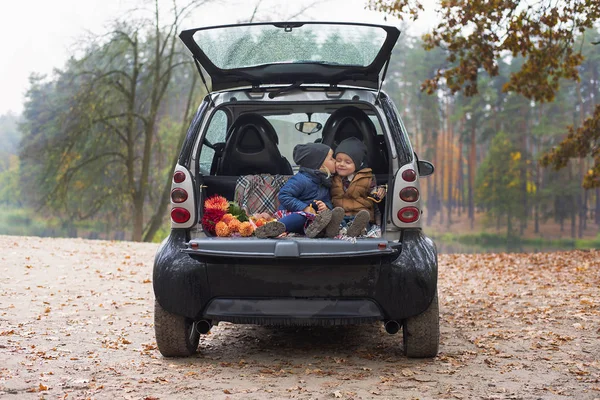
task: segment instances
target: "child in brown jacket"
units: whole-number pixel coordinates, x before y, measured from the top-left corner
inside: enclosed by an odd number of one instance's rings
[[[348,227],[346,235],[352,237],[360,236],[364,231],[369,229],[371,224],[375,223],[375,209],[374,202],[371,198],[375,192],[380,199],[385,195],[385,189],[377,187],[376,180],[371,168],[366,167],[364,163],[367,153],[366,145],[357,138],[351,137],[342,141],[337,147],[334,153],[336,161],[336,174],[332,179],[331,196],[334,207],[341,207],[345,211],[342,219],[338,222],[338,218],[332,218],[328,231],[334,230],[330,226],[336,222]]]

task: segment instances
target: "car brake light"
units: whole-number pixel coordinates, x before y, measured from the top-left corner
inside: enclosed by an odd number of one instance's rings
[[[181,203],[187,200],[188,196],[187,192],[184,189],[180,188],[176,188],[172,190],[171,194],[171,198],[174,203]]]
[[[402,200],[408,202],[413,202],[417,201],[419,197],[419,193],[417,188],[413,187],[406,187],[401,190],[399,195]]]
[[[171,210],[171,219],[176,223],[183,223],[187,222],[190,218],[190,216],[191,216],[189,211],[183,208],[179,207],[176,207]]]
[[[408,182],[414,182],[416,179],[417,175],[415,170],[411,169],[406,169],[408,170],[403,171],[401,176],[402,176],[403,179]]]
[[[419,217],[419,209],[411,206],[412,207],[405,207],[400,210],[397,214],[398,218],[401,222],[407,223],[411,223],[416,221]]]
[[[173,179],[175,183],[179,183],[183,182],[186,178],[186,177],[185,173],[181,171],[174,172]]]

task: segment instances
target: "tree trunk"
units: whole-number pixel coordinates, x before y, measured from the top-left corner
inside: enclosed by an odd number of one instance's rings
[[[458,187],[457,189],[458,193],[457,208],[459,220],[464,210],[464,176],[463,169],[464,171],[463,153],[463,144],[462,135],[459,135],[458,152]]]
[[[454,172],[454,156],[453,147],[454,137],[452,118],[450,118],[452,112],[450,103],[451,99],[448,99],[446,104],[447,126],[447,133],[448,137],[447,141],[448,173],[448,189],[447,212],[447,227],[449,228],[452,223],[452,211],[454,198],[453,194],[454,184],[453,186]]]
[[[138,242],[142,240],[143,224],[143,210],[144,200],[140,193],[136,192],[134,196],[133,207],[134,212],[133,219],[132,241],[136,241]]]
[[[535,234],[539,234],[539,205],[537,202],[534,207],[534,232]]]
[[[133,69],[128,98],[127,123],[127,154],[126,158],[128,187],[131,193],[133,217],[132,238],[133,241],[140,241],[142,236],[143,226],[143,197],[140,202],[139,188],[136,188],[135,173],[135,161],[136,157],[135,150],[136,135],[135,113],[137,86],[137,79],[139,72],[139,58],[137,35],[134,35],[132,42]]]
[[[527,190],[528,178],[527,160],[528,148],[527,133],[528,131],[527,120],[528,109],[522,109],[521,112],[522,116],[521,131],[521,165],[520,170],[521,180],[522,214],[520,215],[519,234],[522,237],[527,226],[527,220],[529,216],[528,205],[528,194]]]
[[[534,233],[539,235],[539,218],[540,204],[539,198],[535,202],[534,215]],[[535,171],[536,173],[535,182],[536,180],[536,196],[540,192],[543,183],[542,180],[542,172],[538,163],[536,163]],[[533,157],[536,157],[535,153]]]
[[[169,173],[164,185],[160,198],[159,207],[151,218],[147,229],[143,237],[143,241],[148,242],[152,241],[156,233],[160,228],[163,222],[163,218],[170,203],[170,195],[171,191],[172,175]],[[194,96],[193,95],[197,80],[197,76],[194,72],[186,104],[183,121],[189,121],[191,107]],[[180,149],[182,146],[188,126],[185,122],[182,125],[176,149]],[[177,159],[176,158],[171,169],[172,171],[177,163]]]
[[[578,201],[579,218],[578,235],[579,238],[582,238],[585,228],[585,221],[587,213],[587,190],[580,188],[579,193],[577,197]],[[585,119],[585,115],[584,106],[583,100],[581,92],[581,82],[577,80],[577,87],[579,106],[579,126],[582,126]],[[585,175],[586,171],[585,164],[585,159],[579,159],[579,178],[582,179]]]
[[[600,227],[600,188],[596,188],[595,193],[595,211],[594,220],[596,224]],[[598,93],[598,77],[597,75],[598,69],[594,68],[592,71],[593,79],[593,93]],[[596,96],[591,96],[591,109],[595,109],[596,107],[595,99],[596,101]]]
[[[474,228],[474,190],[475,182],[476,160],[476,126],[474,122],[471,128],[470,143],[470,148],[468,162],[468,172],[469,176],[468,189],[468,212],[470,223],[471,230]]]
[[[596,196],[595,215],[595,222],[600,228],[600,188],[596,188]]]
[[[441,150],[440,161],[441,166],[440,181],[440,185],[439,189],[440,197],[439,209],[440,215],[440,224],[443,225],[444,223],[444,206],[445,184],[445,177],[447,172],[446,163],[446,155],[447,151],[446,144],[446,134],[447,120],[447,116],[443,111],[442,116],[442,128],[440,134],[440,139],[441,144],[440,146]]]

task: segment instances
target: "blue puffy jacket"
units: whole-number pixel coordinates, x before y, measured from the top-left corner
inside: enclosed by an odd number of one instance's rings
[[[297,174],[291,177],[279,192],[280,210],[285,210],[294,212],[304,210],[312,201],[321,200],[331,209],[333,208],[330,195],[330,187],[325,185],[331,181],[323,177],[320,172],[301,168]]]

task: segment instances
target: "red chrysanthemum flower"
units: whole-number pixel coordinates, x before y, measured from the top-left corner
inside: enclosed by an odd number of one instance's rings
[[[202,226],[205,231],[210,233],[214,235],[215,233],[215,225],[221,220],[225,213],[222,209],[217,209],[205,208],[202,219]]]

